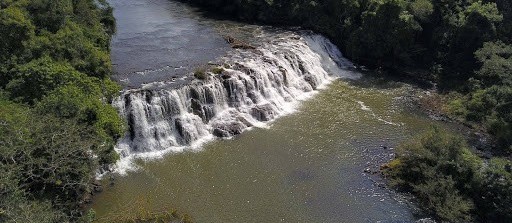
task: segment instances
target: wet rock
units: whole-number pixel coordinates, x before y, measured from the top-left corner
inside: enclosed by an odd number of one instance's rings
[[[190,94],[191,98],[199,100],[200,98],[200,94],[196,88],[192,87],[191,89],[190,87]]]
[[[247,92],[247,96],[253,103],[257,103],[258,99],[258,95],[257,92],[253,91],[249,91],[251,92]]]
[[[276,115],[272,108],[273,107],[269,104],[265,104],[267,105],[258,105],[252,108],[251,111],[251,115],[255,118],[260,121],[267,121],[272,120],[275,116]]]
[[[253,125],[252,123],[248,121],[245,117],[241,116],[240,116],[236,118],[238,119],[237,120],[241,123],[247,127],[252,127]]]
[[[430,218],[422,218],[424,219],[420,219],[415,222],[416,223],[436,223],[436,221]]]
[[[100,181],[96,180],[92,183],[92,188],[93,192],[98,193],[103,191],[102,185]]]
[[[175,127],[178,133],[182,140],[182,143],[188,145],[190,144],[192,140],[192,136],[190,134],[185,128],[182,122],[184,122],[180,119],[176,119],[175,122]]]
[[[234,122],[226,125],[218,126],[214,127],[213,134],[214,135],[218,137],[228,137],[237,135],[242,133],[243,131],[247,126],[242,123],[238,122]]]
[[[95,187],[94,188],[94,192],[99,193],[103,191],[103,188],[101,186],[97,186]]]
[[[136,119],[135,115],[133,113],[129,113],[128,118],[127,116],[128,125],[129,129],[128,130],[130,139],[133,141],[135,139],[136,135],[135,127],[136,123],[135,121]]]
[[[98,180],[96,180],[92,182],[92,185],[95,186],[101,186],[102,185],[100,181]]]
[[[231,36],[223,36],[223,37],[227,43],[231,45],[232,48],[239,49],[255,49],[257,48],[244,42]]]
[[[208,122],[215,116],[215,112],[214,107],[213,105],[205,105],[207,106],[203,106],[204,118],[204,122]]]
[[[202,106],[200,101],[196,99],[192,98],[191,101],[191,107],[193,114],[194,114],[200,117],[204,120],[205,118],[204,109],[203,111],[203,106]]]
[[[289,83],[287,75],[288,75],[287,70],[284,68],[280,66],[279,65],[279,70],[281,73],[283,77],[283,81],[286,86],[289,86]]]
[[[221,128],[216,128],[214,129],[212,134],[217,137],[221,138],[230,137],[229,133]]]
[[[212,89],[208,88],[205,91],[205,96],[204,94],[205,100],[205,102],[211,104],[215,103],[215,93]]]
[[[145,91],[145,99],[148,104],[150,104],[153,97],[153,92],[151,91]]]
[[[381,165],[380,167],[380,171],[386,170],[390,168],[389,164],[386,163],[386,164]]]
[[[82,198],[82,202],[80,203],[84,204],[88,204],[92,202],[92,195],[89,193],[85,193]]]
[[[232,48],[237,49],[256,49],[256,47],[250,45],[245,43],[240,43],[236,44],[232,44]]]
[[[315,90],[318,88],[318,84],[316,80],[312,75],[308,74],[304,76],[304,80],[311,85],[312,89]]]
[[[115,182],[115,177],[111,175],[109,177],[110,183],[109,184],[110,186],[114,186]]]
[[[225,72],[223,74],[222,72],[221,78],[225,80],[231,78],[231,75]]]
[[[377,184],[376,182],[376,186],[380,188],[386,188],[386,184],[382,182],[378,182]]]

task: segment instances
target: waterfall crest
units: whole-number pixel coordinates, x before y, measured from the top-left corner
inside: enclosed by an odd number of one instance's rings
[[[238,134],[251,127],[260,127],[280,116],[291,113],[298,102],[311,96],[315,91],[338,77],[349,78],[357,78],[357,74],[346,69],[354,66],[344,58],[338,49],[324,37],[309,33],[286,32],[278,34],[261,35],[262,43],[254,50],[234,50],[218,61],[224,67],[221,74],[208,73],[208,77],[203,80],[197,79],[179,87],[145,87],[138,89],[126,90],[113,104],[127,121],[130,130],[118,144],[116,150],[124,157],[134,156],[163,151],[180,151],[189,146],[217,137],[230,137]]]

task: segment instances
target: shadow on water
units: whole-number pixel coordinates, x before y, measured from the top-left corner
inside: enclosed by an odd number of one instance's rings
[[[367,70],[357,68],[353,70],[357,72],[364,74],[362,80],[353,80],[349,82],[355,86],[363,88],[386,89],[395,89],[403,87],[405,85],[410,85],[422,90],[428,90],[433,88],[434,86],[430,81],[411,78],[405,78],[402,76],[388,72],[383,72]]]

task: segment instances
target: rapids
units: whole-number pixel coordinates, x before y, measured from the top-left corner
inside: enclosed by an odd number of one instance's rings
[[[263,32],[257,37],[262,43],[254,50],[233,50],[216,62],[224,68],[220,75],[208,71],[206,80],[196,79],[177,87],[166,82],[158,82],[144,85],[143,88],[126,90],[114,103],[129,125],[129,131],[125,138],[119,142],[117,149],[123,157],[157,155],[165,151],[180,151],[189,146],[217,137],[232,137],[251,127],[260,127],[280,116],[291,113],[299,102],[309,97],[335,78],[356,78],[361,75],[349,70],[354,66],[342,57],[338,49],[328,40],[322,36],[306,32],[276,31]]]

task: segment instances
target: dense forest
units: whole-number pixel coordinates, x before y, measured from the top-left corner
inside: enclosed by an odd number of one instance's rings
[[[508,0],[182,0],[209,10],[249,22],[289,26],[300,26],[324,34],[337,44],[346,57],[361,65],[380,71],[375,74],[392,74],[404,79],[426,80],[435,83],[442,102],[441,112],[476,129],[486,131],[494,138],[492,153],[495,159],[484,159],[475,155],[463,139],[435,129],[401,146],[396,159],[386,166],[386,173],[393,187],[414,194],[424,209],[442,221],[459,222],[479,221],[486,222],[512,222],[512,177],[510,157],[512,150],[512,1]]]
[[[0,222],[51,222],[88,221],[88,216],[83,214],[80,208],[84,196],[91,191],[91,182],[100,166],[105,167],[119,159],[113,148],[116,141],[124,132],[123,122],[110,104],[113,97],[119,92],[120,87],[108,78],[112,72],[109,46],[112,34],[115,30],[115,21],[112,15],[112,10],[104,0],[1,0],[0,6]]]

